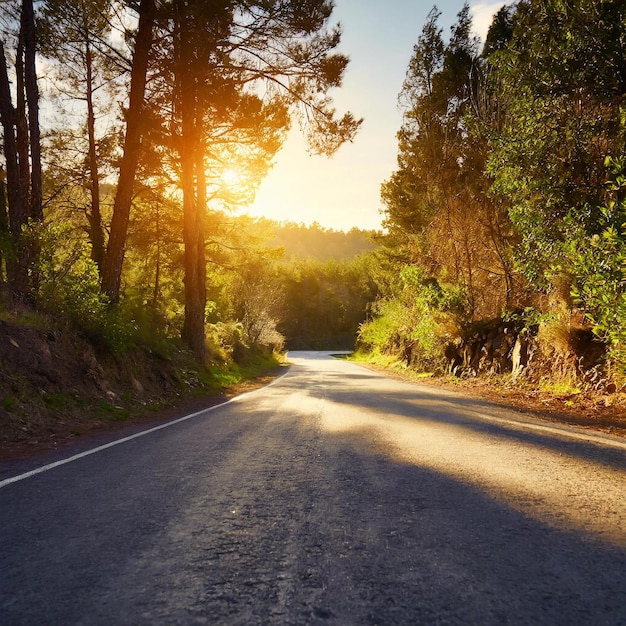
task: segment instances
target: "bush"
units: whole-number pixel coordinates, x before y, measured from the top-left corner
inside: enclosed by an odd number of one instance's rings
[[[623,197],[626,190],[626,156],[618,159],[608,157],[605,162],[610,171],[610,177],[607,187],[608,198],[605,206],[599,209],[597,224],[598,232],[590,237],[583,231],[579,217],[573,210],[567,218],[568,242],[565,249],[572,266],[573,282],[572,295],[585,314],[586,320],[591,326],[595,335],[608,346],[606,358],[622,376],[626,371],[626,202]]]
[[[90,257],[89,246],[86,241],[72,237],[71,229],[66,225],[49,224],[41,228],[38,235],[41,249],[39,279],[38,309],[54,315],[74,327],[93,345],[112,352],[123,353],[133,349],[147,340],[155,347],[158,327],[154,315],[144,305],[133,301],[120,305],[112,306],[101,290],[98,268]]]
[[[384,354],[393,354],[410,366],[423,371],[443,371],[446,365],[445,348],[450,336],[458,327],[456,316],[462,308],[464,300],[461,290],[451,285],[442,285],[435,278],[427,276],[423,268],[415,266],[406,266],[401,272],[402,286],[400,292],[390,297],[379,300],[373,307],[374,319],[361,325],[358,337],[360,347]]]

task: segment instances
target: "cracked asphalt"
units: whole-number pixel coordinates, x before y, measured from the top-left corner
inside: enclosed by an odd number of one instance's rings
[[[475,398],[394,380],[324,353],[290,353],[291,369],[272,385],[170,425],[95,451],[83,450],[73,459],[43,457],[0,467],[0,625],[286,624],[626,624],[626,441],[616,437],[552,425]]]

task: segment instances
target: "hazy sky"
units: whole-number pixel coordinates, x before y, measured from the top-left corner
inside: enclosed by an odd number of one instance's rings
[[[308,156],[296,123],[283,149],[277,155],[274,167],[259,189],[255,203],[244,211],[277,220],[309,224],[316,221],[323,226],[337,230],[348,230],[354,226],[366,229],[378,229],[381,224],[380,184],[395,170],[397,151],[396,135],[401,122],[397,99],[413,49],[433,3],[422,0],[388,0],[384,3],[372,0],[335,0],[334,20],[342,23],[343,33],[340,51],[348,55],[350,60],[342,87],[332,93],[339,114],[348,109],[365,120],[354,142],[342,146],[333,158]],[[505,2],[500,1],[470,2],[476,33],[484,36],[493,15]],[[436,4],[441,12],[440,25],[447,41],[450,29],[463,5],[463,0],[439,0]]]

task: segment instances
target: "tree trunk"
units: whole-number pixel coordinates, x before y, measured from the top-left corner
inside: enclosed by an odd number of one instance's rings
[[[0,167],[0,236],[8,235],[9,231],[9,227],[6,197],[6,186],[3,168]],[[5,277],[3,263],[6,259],[4,252],[1,248],[0,251],[0,288],[5,284]]]
[[[17,148],[15,137],[15,111],[12,104],[4,47],[0,40],[0,114],[3,130],[3,143],[6,166],[7,186],[7,199],[9,219],[9,227],[12,237],[13,251],[7,259],[7,277],[12,290],[18,294],[25,294],[27,289],[27,269],[24,260],[20,254],[19,246],[22,227],[26,220],[23,198],[20,189],[20,177]]]
[[[15,68],[16,72],[16,116],[15,120],[16,128],[16,136],[20,185],[20,191],[24,205],[24,210],[28,213],[30,204],[30,170],[28,124],[26,109],[25,87],[24,76],[24,20],[22,20],[16,56]]]
[[[184,199],[184,227],[183,236],[185,247],[184,261],[185,275],[184,279],[185,293],[185,316],[182,337],[200,360],[204,362],[206,355],[205,327],[206,287],[206,269],[204,263],[204,236],[201,217],[196,203],[192,197]],[[185,165],[180,163],[184,170]],[[183,179],[187,177],[183,173]]]
[[[89,215],[89,232],[92,249],[91,256],[101,276],[102,272],[105,252],[104,243],[104,237],[100,207],[99,176],[98,163],[96,149],[95,124],[95,117],[93,101],[93,62],[90,43],[85,41],[85,56],[87,75],[86,95],[87,103],[87,126],[89,147],[88,152],[88,159],[90,179],[91,207]]]
[[[180,90],[181,140],[180,145],[181,180],[183,196],[184,223],[183,227],[184,255],[185,316],[182,337],[203,363],[206,357],[205,326],[206,284],[206,270],[204,260],[204,234],[202,209],[197,192],[199,181],[194,174],[199,174],[196,168],[200,139],[197,121],[198,95],[197,83],[194,73],[194,58],[190,35],[187,31],[187,16],[182,13],[181,18],[179,37],[178,75],[177,79]]]
[[[102,274],[102,289],[112,302],[119,302],[122,271],[130,213],[139,154],[142,131],[142,120],[148,61],[153,39],[153,27],[156,15],[155,0],[141,0],[139,8],[139,21],[132,64],[129,103],[126,120],[126,133],[110,232]]]
[[[25,62],[24,71],[25,89],[28,108],[28,123],[30,142],[31,169],[30,186],[30,205],[29,209],[30,217],[39,222],[43,221],[42,176],[39,116],[39,95],[36,71],[36,42],[35,23],[33,7],[33,0],[23,0],[22,18],[24,37],[24,58]]]
[[[204,158],[203,141],[202,108],[196,105],[196,120],[195,133],[196,137],[194,155],[194,167],[196,182],[196,200],[194,204],[195,212],[193,217],[195,234],[193,243],[194,247],[194,260],[195,266],[194,275],[195,279],[194,290],[194,301],[197,308],[193,315],[201,321],[202,326],[195,329],[196,340],[192,346],[198,356],[203,360],[206,356],[205,325],[206,299],[206,263],[205,242],[206,238],[205,227],[205,218],[207,205],[206,190],[206,176]]]
[[[152,304],[153,309],[156,311],[158,306],[160,289],[161,258],[161,239],[160,216],[160,212],[159,199],[156,200],[155,226],[156,248],[156,254],[155,271]]]

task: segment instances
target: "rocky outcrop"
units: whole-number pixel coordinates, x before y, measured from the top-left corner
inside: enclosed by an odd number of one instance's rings
[[[477,323],[468,328],[466,332],[447,345],[445,352],[449,372],[456,375],[468,374],[476,376],[480,373],[493,374],[499,374],[513,371],[514,358],[518,368],[525,366],[528,360],[528,349],[523,340],[517,341],[522,329],[519,323],[495,319],[485,322]]]
[[[446,346],[445,353],[449,373],[459,376],[472,376],[511,373],[514,380],[522,376],[538,379],[547,375],[559,378],[578,378],[582,384],[600,376],[606,347],[588,328],[581,325],[556,324],[552,327],[526,326],[520,319],[508,320],[494,319],[473,324]]]

